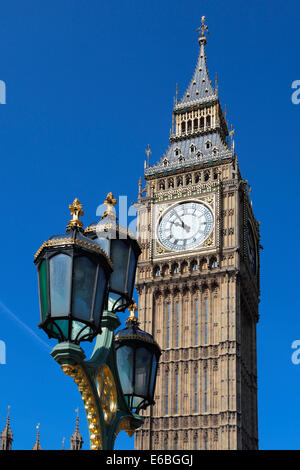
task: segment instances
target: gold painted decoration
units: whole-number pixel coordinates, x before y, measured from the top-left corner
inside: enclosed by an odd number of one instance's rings
[[[125,431],[129,437],[132,437],[134,435],[135,431],[135,430],[132,429],[130,423],[130,419],[128,418],[124,418],[120,423],[116,433],[116,438],[120,431]]]
[[[97,407],[92,391],[91,386],[86,376],[84,371],[80,365],[75,365],[63,364],[61,367],[64,373],[69,376],[73,378],[78,387],[79,391],[80,391],[86,413],[88,424],[89,431],[90,435],[90,446],[91,450],[102,450],[102,439],[100,421],[97,411]]]
[[[111,215],[115,216],[115,212],[114,207],[117,203],[117,199],[115,199],[112,192],[109,192],[107,195],[105,200],[103,204],[107,206],[107,210],[104,213],[102,218],[103,218],[110,215],[111,217]]]
[[[108,425],[112,422],[116,414],[117,410],[117,391],[114,379],[112,373],[110,369],[106,364],[100,367],[96,380],[97,382],[97,388],[104,416],[104,422]]]
[[[78,198],[75,198],[72,205],[69,205],[70,212],[73,217],[69,222],[67,226],[67,230],[69,230],[74,227],[83,228],[83,224],[79,219],[79,217],[84,215],[84,213],[82,209],[82,205],[79,200]]]

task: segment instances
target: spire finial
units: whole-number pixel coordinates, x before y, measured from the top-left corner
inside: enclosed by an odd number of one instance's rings
[[[69,230],[74,227],[83,228],[83,224],[79,219],[79,217],[84,215],[84,213],[82,210],[82,206],[78,198],[75,198],[72,205],[69,205],[69,209],[72,216],[73,217],[69,222],[67,226],[67,230]]]
[[[147,156],[147,165],[149,168],[149,164],[150,156],[152,153],[150,147],[150,146],[148,143],[146,150],[145,148],[145,152]]]
[[[234,137],[235,131],[232,124],[231,125],[229,133],[231,141],[231,150],[234,151]]]
[[[129,317],[127,319],[126,324],[130,322],[138,323],[138,319],[135,315],[135,312],[139,311],[136,303],[132,298],[132,302],[131,304],[128,308],[128,310],[130,313]]]
[[[215,77],[215,94],[218,95],[218,75],[216,72]]]
[[[36,426],[37,431],[36,440],[36,441],[32,449],[33,450],[42,450],[42,448],[40,442],[40,434],[39,432],[40,424],[39,422]]]
[[[179,93],[178,83],[176,83],[175,94],[175,105],[179,104],[178,103],[178,91]]]
[[[209,34],[208,27],[205,23],[205,16],[202,16],[201,21],[201,25],[197,30],[197,31],[199,34],[198,38],[200,46],[202,44],[204,44],[205,45],[207,41],[206,40],[206,35],[204,34]],[[200,34],[201,32],[201,36]]]
[[[83,439],[80,433],[79,428],[79,410],[78,407],[75,411],[77,416],[76,417],[76,421],[75,430],[71,437],[70,441],[71,445],[71,450],[81,450],[82,448],[83,443]]]
[[[106,197],[106,198],[103,204],[107,206],[107,210],[104,213],[102,217],[102,219],[106,217],[107,216],[115,216],[115,212],[114,207],[117,203],[117,199],[115,199],[112,192],[109,192]]]

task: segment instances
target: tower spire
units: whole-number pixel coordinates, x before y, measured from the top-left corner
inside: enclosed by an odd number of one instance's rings
[[[7,415],[6,424],[4,429],[2,432],[0,437],[1,441],[1,450],[10,450],[12,449],[13,435],[10,426],[10,420],[9,411],[10,407],[9,405],[7,411]]]
[[[213,89],[209,76],[207,68],[205,49],[205,46],[207,42],[206,35],[208,32],[208,28],[205,22],[205,16],[202,16],[201,21],[201,26],[197,29],[198,35],[198,40],[200,48],[197,64],[191,81],[186,91],[181,100],[180,100],[178,104],[176,99],[175,104],[175,110],[183,106],[190,104],[196,104],[200,101],[201,102],[207,99],[208,101],[217,97]]]
[[[37,431],[37,434],[35,443],[32,449],[33,450],[42,450],[42,448],[40,442],[40,434],[39,430],[40,424],[39,422],[36,427]]]
[[[79,417],[78,412],[79,412],[78,408],[74,411],[77,413],[76,420],[75,430],[71,437],[70,441],[71,445],[70,450],[81,450],[82,448],[83,443],[83,439],[80,433],[79,428]]]

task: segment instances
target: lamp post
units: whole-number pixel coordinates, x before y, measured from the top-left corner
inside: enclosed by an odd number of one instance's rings
[[[105,450],[113,449],[116,436],[121,430],[125,430],[130,437],[143,423],[143,418],[138,415],[139,411],[154,403],[153,399],[158,360],[160,355],[160,349],[151,335],[140,330],[135,313],[137,306],[132,300],[136,267],[140,249],[134,235],[118,225],[114,210],[116,201],[110,192],[105,201],[107,208],[99,224],[92,224],[84,231],[80,217],[83,213],[80,201],[76,198],[70,208],[72,219],[67,226],[66,234],[53,236],[40,247],[35,256],[35,262],[38,273],[41,320],[39,326],[47,333],[48,337],[57,339],[58,343],[50,353],[60,365],[65,374],[73,378],[81,394],[86,412],[90,437],[90,449]],[[127,308],[131,312],[125,329],[114,332],[121,324],[116,312],[124,312]],[[95,346],[91,356],[87,361],[80,342],[95,340]]]

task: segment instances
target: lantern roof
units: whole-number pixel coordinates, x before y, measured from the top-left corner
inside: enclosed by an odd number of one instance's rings
[[[133,302],[128,308],[130,315],[127,320],[126,323],[127,326],[125,328],[118,331],[115,336],[115,341],[118,342],[129,340],[134,340],[143,343],[155,345],[158,349],[159,353],[161,352],[159,345],[156,342],[151,334],[144,331],[139,328],[139,324],[138,319],[135,315],[135,312],[138,310],[135,302]]]
[[[66,234],[52,235],[48,240],[43,243],[36,253],[34,257],[36,261],[45,249],[69,247],[77,247],[82,248],[97,254],[102,254],[106,259],[112,269],[112,263],[110,259],[102,248],[96,243],[88,237],[84,235],[83,230],[83,225],[79,218],[80,215],[83,215],[82,206],[79,200],[76,198],[71,206],[70,204],[69,208],[74,218],[67,224]]]
[[[138,243],[135,236],[133,232],[132,232],[126,228],[119,225],[118,222],[114,207],[117,203],[117,199],[115,199],[113,193],[108,193],[104,202],[106,209],[100,221],[91,223],[84,231],[85,234],[92,235],[96,235],[100,238],[130,238],[134,240]],[[121,237],[118,235],[124,235]]]

